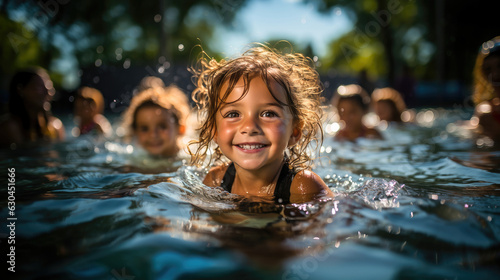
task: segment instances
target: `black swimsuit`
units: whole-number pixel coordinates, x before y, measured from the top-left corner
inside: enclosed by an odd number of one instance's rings
[[[281,204],[290,204],[290,188],[294,177],[296,173],[293,169],[290,169],[288,164],[289,163],[285,162],[282,167],[278,178],[277,184],[275,188],[274,195],[274,202]],[[221,187],[226,191],[231,192],[233,183],[234,182],[236,170],[235,171],[234,163],[231,163],[228,167],[221,183]]]

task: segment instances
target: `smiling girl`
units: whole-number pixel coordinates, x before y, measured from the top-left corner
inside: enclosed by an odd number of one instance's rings
[[[224,155],[230,162],[213,167],[205,177],[204,184],[213,187],[220,186],[229,192],[244,196],[271,199],[278,203],[299,203],[334,195],[318,175],[309,170],[311,160],[306,151],[310,142],[317,140],[317,134],[322,131],[321,127],[319,101],[321,89],[317,72],[311,66],[312,62],[301,54],[282,54],[265,46],[257,46],[244,53],[241,57],[227,61],[222,61],[200,59],[200,69],[194,70],[197,87],[193,93],[193,97],[205,119],[201,127],[199,140],[190,143],[197,146],[196,153],[191,153],[193,164],[203,165],[212,142],[218,146],[208,162],[220,161]]]

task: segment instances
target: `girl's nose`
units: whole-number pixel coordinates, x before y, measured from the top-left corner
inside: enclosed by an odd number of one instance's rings
[[[153,137],[157,137],[159,134],[159,129],[157,128],[153,128],[151,131],[150,136]]]
[[[259,134],[261,131],[260,127],[258,123],[258,119],[254,117],[245,117],[241,126],[240,132],[243,134],[254,135]]]

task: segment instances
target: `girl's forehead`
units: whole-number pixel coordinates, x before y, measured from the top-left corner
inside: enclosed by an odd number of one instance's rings
[[[167,109],[156,104],[147,104],[143,106],[138,106],[140,107],[136,110],[136,114],[138,114],[141,112],[149,112],[153,113],[157,115],[168,114],[170,114],[170,111]]]
[[[270,77],[265,80],[260,76],[256,76],[247,78],[241,77],[233,86],[227,80],[220,89],[219,95],[224,103],[229,103],[236,102],[240,100],[245,98],[249,94],[257,94],[262,97],[266,98],[269,97],[273,99],[277,99],[279,102],[287,104],[287,93],[285,89],[276,81]],[[232,90],[228,94],[228,89]]]
[[[362,104],[356,100],[352,98],[341,98],[338,103],[338,105],[339,107],[344,106],[358,107],[363,108]]]

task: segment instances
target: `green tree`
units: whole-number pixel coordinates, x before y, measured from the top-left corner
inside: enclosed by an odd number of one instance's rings
[[[126,60],[136,65],[169,62],[186,63],[193,55],[191,51],[195,45],[202,44],[205,50],[210,51],[207,43],[211,40],[215,24],[230,25],[236,14],[245,4],[247,0],[196,0],[174,1],[161,0],[153,1],[121,0],[99,1],[74,1],[62,0],[40,1],[7,1],[3,0],[0,7],[9,17],[13,18],[34,35],[30,37],[24,36],[23,40],[32,44],[39,42],[43,51],[40,55],[40,65],[49,68],[58,59],[63,57],[67,60],[76,59],[77,67],[84,67],[95,64],[124,65]]]
[[[331,43],[330,47],[331,53],[323,61],[323,68],[336,67],[348,72],[356,72],[366,68],[372,75],[385,76],[390,85],[394,82],[397,68],[396,61],[401,55],[395,49],[405,48],[410,50],[415,42],[400,40],[401,37],[406,37],[412,28],[419,28],[416,24],[418,16],[416,4],[412,1],[382,0],[373,1],[363,0],[309,0],[315,3],[319,11],[326,12],[335,8],[341,9],[351,20],[354,24],[353,30]]]
[[[324,67],[336,67],[352,73],[364,68],[369,69],[370,74],[385,77],[390,85],[404,66],[408,66],[412,69],[415,76],[421,79],[442,81],[447,80],[457,80],[467,83],[471,82],[471,73],[480,43],[499,35],[497,22],[498,14],[497,10],[489,3],[460,0],[454,1],[438,0],[434,1],[388,0],[305,0],[314,4],[320,12],[328,12],[336,8],[340,9],[349,16],[354,25],[354,29],[349,33],[332,42],[330,46],[330,54],[322,60]]]

